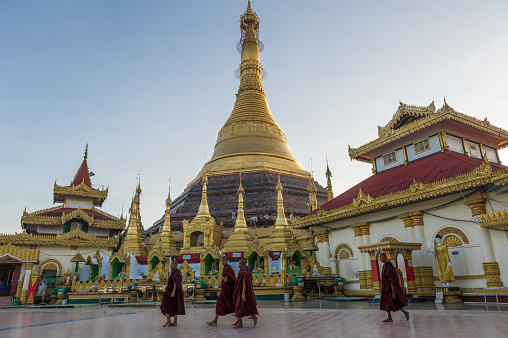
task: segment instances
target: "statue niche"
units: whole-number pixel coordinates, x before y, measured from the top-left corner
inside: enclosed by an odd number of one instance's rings
[[[191,247],[202,246],[204,245],[204,233],[199,231],[196,231],[192,233],[190,237],[190,245]]]

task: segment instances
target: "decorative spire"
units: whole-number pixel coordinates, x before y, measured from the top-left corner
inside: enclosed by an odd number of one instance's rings
[[[287,227],[288,225],[284,210],[283,195],[283,187],[280,181],[280,174],[278,174],[278,182],[276,186],[277,196],[277,216],[275,224],[275,227]]]
[[[87,143],[84,154],[84,158],[81,165],[76,173],[74,178],[72,182],[71,181],[71,186],[76,186],[83,183],[87,186],[91,188],[92,186],[89,171],[87,162],[88,150],[88,145]]]
[[[235,222],[234,231],[246,231],[248,230],[247,225],[245,218],[244,211],[244,206],[243,197],[245,193],[242,185],[241,178],[241,173],[240,176],[240,182],[237,194],[238,196],[238,208],[237,217]]]
[[[283,199],[282,195],[283,187],[280,181],[280,173],[278,176],[278,182],[276,187],[277,193],[277,216],[274,228],[265,246],[268,250],[273,251],[280,251],[286,249],[293,238],[292,234],[290,230],[285,216],[283,203]]]
[[[244,214],[244,207],[243,200],[244,190],[241,181],[241,173],[240,176],[240,181],[238,191],[238,211],[233,232],[231,234],[228,238],[223,248],[223,252],[245,252],[248,248],[250,244],[250,237],[248,231],[247,225]]]
[[[159,246],[167,256],[177,256],[178,252],[176,248],[176,243],[174,239],[173,235],[171,231],[170,218],[170,213],[172,201],[170,197],[170,189],[169,187],[168,196],[166,202],[165,218],[164,221],[159,239]]]
[[[141,189],[138,181],[138,186],[135,193],[131,203],[129,221],[127,228],[125,232],[125,237],[122,244],[124,251],[132,254],[136,253],[138,257],[139,256],[147,256],[146,250],[142,241],[141,235],[139,230],[143,228],[141,223],[140,208],[140,199]]]
[[[327,178],[327,202],[333,199],[334,197],[332,186],[332,182],[331,180],[332,174],[330,170],[328,164],[328,160],[327,162],[327,168],[325,174]]]
[[[317,189],[314,182],[314,178],[311,176],[309,176],[309,181],[308,185],[307,190],[309,194],[309,201],[310,211],[317,209]]]
[[[202,178],[202,197],[200,205],[198,211],[197,216],[206,216],[211,217],[207,200],[207,190],[208,178],[206,174],[207,173],[205,173]]]

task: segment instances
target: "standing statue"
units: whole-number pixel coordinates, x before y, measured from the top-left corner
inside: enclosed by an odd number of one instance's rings
[[[440,235],[437,235],[435,241],[435,247],[431,247],[431,251],[435,256],[438,272],[439,279],[443,284],[443,286],[449,286],[450,282],[455,281],[455,277],[451,265],[451,263],[448,251],[448,247],[444,244]]]

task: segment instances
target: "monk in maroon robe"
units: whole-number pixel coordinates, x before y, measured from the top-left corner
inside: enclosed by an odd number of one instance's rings
[[[390,313],[400,310],[405,314],[407,320],[409,320],[409,314],[403,307],[407,306],[408,302],[400,283],[396,270],[390,261],[388,261],[385,253],[381,253],[379,256],[380,260],[383,264],[381,279],[382,287],[381,292],[380,309],[386,311],[388,315],[388,318],[382,322],[394,322]]]
[[[171,273],[169,277],[168,284],[164,293],[161,305],[161,310],[162,314],[166,316],[167,320],[166,324],[163,325],[163,327],[170,326],[177,326],[177,321],[178,315],[185,315],[184,296],[182,285],[182,275],[181,271],[177,267],[177,262],[172,260],[171,265]],[[172,323],[171,321],[171,316],[175,317]]]
[[[216,315],[213,321],[207,323],[208,325],[213,326],[217,326],[218,317],[235,312],[235,308],[233,298],[233,294],[235,286],[236,281],[235,274],[233,269],[228,263],[228,257],[223,255],[222,262],[223,268],[221,286],[221,291],[217,300],[216,307]]]
[[[235,305],[235,316],[239,320],[234,325],[235,329],[243,328],[243,322],[242,318],[249,316],[254,320],[254,325],[257,325],[257,317],[258,313],[257,308],[257,304],[253,288],[251,270],[247,266],[247,262],[245,258],[242,258],[239,262],[239,266],[240,270],[237,277],[233,297]]]

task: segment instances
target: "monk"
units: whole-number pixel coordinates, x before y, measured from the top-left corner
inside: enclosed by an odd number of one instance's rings
[[[233,297],[235,305],[235,317],[239,320],[233,325],[235,329],[243,328],[243,322],[242,318],[249,316],[254,320],[254,325],[256,325],[258,320],[257,317],[258,313],[257,308],[257,304],[254,293],[252,281],[252,275],[251,271],[247,266],[247,262],[245,258],[242,258],[239,262],[239,266],[240,270],[237,277]]]
[[[232,267],[228,264],[228,257],[223,255],[222,262],[223,268],[221,286],[221,291],[217,300],[216,307],[216,313],[215,317],[213,321],[207,323],[208,325],[213,326],[217,326],[218,317],[223,316],[227,314],[235,312],[235,308],[233,298],[233,294],[235,287],[236,280],[234,271]]]
[[[182,275],[181,271],[177,267],[177,263],[175,260],[171,262],[171,273],[169,277],[168,284],[164,293],[161,305],[161,310],[162,314],[166,316],[167,320],[163,327],[172,326],[177,326],[177,321],[178,315],[185,315],[184,296],[182,285]],[[174,318],[173,322],[171,322],[171,316],[175,317]]]
[[[409,320],[409,312],[403,309],[403,307],[407,306],[408,302],[400,284],[396,270],[390,261],[388,261],[385,253],[380,253],[379,258],[383,265],[381,279],[382,285],[380,305],[380,310],[383,310],[387,312],[388,318],[382,322],[394,322],[390,313],[400,310],[404,313],[406,320]]]

